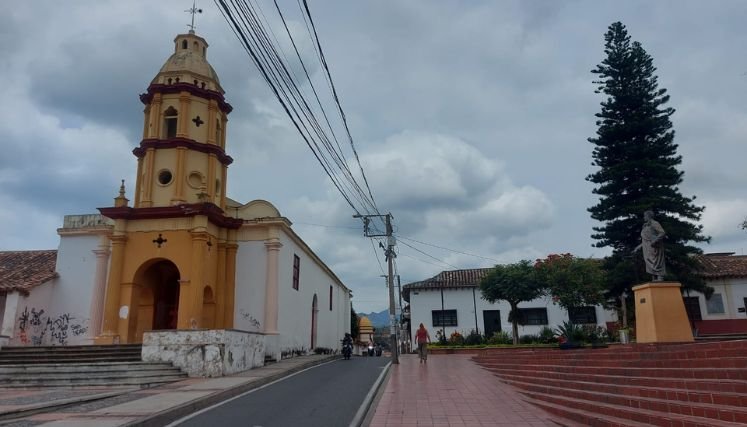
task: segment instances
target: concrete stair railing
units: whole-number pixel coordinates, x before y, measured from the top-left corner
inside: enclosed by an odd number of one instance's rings
[[[141,361],[141,345],[116,345],[112,346],[30,347],[6,347],[0,350],[0,388],[76,387],[81,386],[129,386],[148,387],[187,378],[187,374],[167,363],[153,363]]]
[[[475,356],[476,361],[497,376],[502,381],[513,386],[530,402],[573,423],[597,426],[740,426],[747,425],[747,341],[739,341],[674,344],[612,346],[606,349],[561,350],[557,349],[514,350],[510,349],[488,349]]]

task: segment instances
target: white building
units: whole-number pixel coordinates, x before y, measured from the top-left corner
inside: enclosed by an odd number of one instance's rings
[[[410,303],[411,337],[422,322],[429,331],[434,341],[437,331],[443,331],[447,339],[455,330],[465,336],[474,330],[482,335],[492,336],[494,332],[503,331],[511,332],[511,324],[508,319],[511,305],[504,301],[491,303],[483,299],[479,287],[479,283],[491,269],[486,268],[449,271],[444,271],[433,277],[423,281],[403,285],[403,298]],[[555,328],[563,322],[569,320],[569,315],[565,310],[552,302],[550,297],[542,297],[532,301],[519,303],[519,309],[524,318],[523,325],[519,325],[519,335],[537,335],[543,327]],[[573,322],[579,324],[596,324],[603,327],[616,320],[615,314],[599,306],[578,308],[573,314]]]
[[[482,299],[479,284],[482,278],[489,272],[489,268],[463,270],[444,271],[429,279],[404,285],[402,290],[403,298],[409,302],[410,328],[411,337],[421,322],[428,328],[434,341],[436,331],[443,331],[447,339],[455,330],[466,336],[473,330],[483,335],[491,336],[496,330],[511,333],[511,324],[508,319],[510,305],[504,301],[490,303]],[[747,256],[736,256],[732,253],[719,253],[699,256],[703,269],[701,273],[708,285],[715,289],[710,299],[697,292],[686,292],[683,296],[686,310],[697,335],[732,334],[747,334]],[[552,302],[551,297],[542,297],[532,301],[519,303],[519,308],[525,319],[524,326],[519,325],[519,335],[537,334],[543,327],[555,328],[571,317],[574,323],[595,324],[604,327],[610,322],[617,322],[617,314],[600,306],[580,308],[569,315],[567,311]]]

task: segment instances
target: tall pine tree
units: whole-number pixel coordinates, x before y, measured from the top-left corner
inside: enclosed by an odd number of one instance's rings
[[[697,273],[699,264],[693,255],[702,252],[693,243],[708,242],[710,238],[702,235],[702,226],[697,224],[704,208],[693,204],[694,198],[683,197],[678,187],[683,178],[683,172],[677,169],[683,159],[677,153],[670,117],[676,110],[666,105],[669,100],[666,89],[659,88],[652,59],[638,42],[632,42],[623,23],[614,22],[605,35],[605,59],[591,72],[598,76],[596,92],[608,96],[597,115],[597,136],[588,140],[595,145],[592,164],[600,169],[586,178],[597,186],[593,191],[599,198],[599,203],[588,209],[592,218],[604,224],[594,228],[595,247],[612,247],[613,255],[607,259],[605,265],[610,282],[610,295],[617,295],[637,284],[651,280],[645,273],[641,253],[630,254],[641,240],[640,233],[643,223],[643,212],[652,209],[666,232],[665,248],[667,268],[667,280],[679,280],[685,288],[711,293]]]

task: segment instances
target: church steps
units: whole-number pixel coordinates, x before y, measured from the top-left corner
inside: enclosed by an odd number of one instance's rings
[[[115,362],[111,363],[103,362],[98,363],[54,363],[50,364],[18,365],[4,365],[0,366],[0,375],[9,374],[20,375],[25,374],[54,373],[63,370],[67,372],[85,372],[83,373],[114,371],[125,368],[131,371],[152,371],[173,368],[172,364],[168,363],[132,362]]]
[[[634,398],[639,397],[684,402],[703,403],[721,405],[727,405],[747,408],[747,393],[720,392],[693,390],[679,388],[653,387],[636,386],[621,384],[616,381],[608,382],[598,382],[567,379],[558,379],[544,378],[541,384],[548,387],[554,387],[566,390],[579,390],[587,392],[601,393],[626,396],[628,398]],[[527,388],[524,386],[537,384],[536,378],[518,375],[502,374],[499,379],[520,388]]]
[[[176,381],[188,377],[185,373],[167,363],[150,363],[141,361],[141,345],[117,345],[111,346],[32,347],[24,348],[3,348],[0,352],[0,387],[26,388],[33,387],[69,387],[102,385],[111,386],[133,386],[144,387]]]
[[[104,386],[128,386],[151,387],[157,385],[169,383],[181,380],[186,378],[186,374],[180,373],[181,374],[166,375],[166,374],[138,377],[119,376],[115,377],[110,376],[85,378],[77,377],[66,378],[44,379],[46,378],[23,380],[15,380],[8,382],[0,382],[0,386],[6,388],[54,388],[58,387],[62,388],[87,387],[99,385]]]
[[[51,351],[55,352],[76,351],[81,351],[81,350],[89,352],[102,351],[109,351],[114,350],[118,351],[131,350],[141,351],[142,344],[115,344],[113,345],[76,345],[54,346],[7,346],[2,348],[2,352],[6,353],[33,353],[39,351]]]
[[[627,394],[606,393],[594,391],[581,390],[574,388],[555,387],[544,384],[529,383],[517,381],[504,381],[522,390],[527,394],[534,397],[541,395],[559,396],[581,400],[587,402],[594,402],[612,405],[616,407],[623,407],[635,409],[646,409],[664,413],[703,417],[731,421],[747,422],[747,410],[740,405],[742,401],[738,398],[734,401],[735,405],[700,402],[687,402],[678,400],[643,397]]]

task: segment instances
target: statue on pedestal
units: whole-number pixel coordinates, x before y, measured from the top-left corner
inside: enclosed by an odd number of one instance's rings
[[[632,252],[642,249],[644,261],[646,266],[646,272],[652,275],[654,282],[663,281],[663,278],[666,273],[663,239],[665,238],[666,234],[660,223],[653,219],[654,215],[651,210],[644,211],[644,223],[641,232],[641,243]]]

